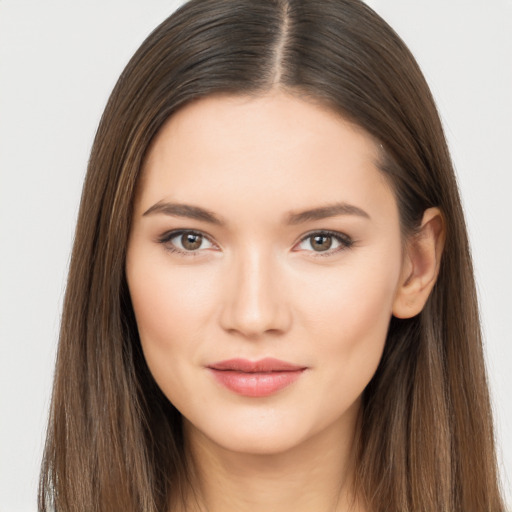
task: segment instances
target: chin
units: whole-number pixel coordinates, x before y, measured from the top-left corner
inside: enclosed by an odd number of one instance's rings
[[[278,433],[268,432],[264,435],[254,432],[238,432],[234,433],[231,431],[221,435],[213,435],[209,438],[208,434],[204,434],[218,446],[222,449],[232,453],[259,456],[267,456],[283,454],[299,446],[305,440],[300,436],[294,437],[288,433]]]
[[[320,421],[306,421],[307,415],[288,412],[277,409],[251,411],[250,415],[247,411],[241,411],[237,414],[228,415],[218,414],[210,418],[192,422],[188,420],[184,422],[186,434],[190,440],[207,444],[213,443],[217,447],[230,452],[251,455],[276,455],[288,452],[314,441],[323,432],[340,430],[339,418],[329,421]]]

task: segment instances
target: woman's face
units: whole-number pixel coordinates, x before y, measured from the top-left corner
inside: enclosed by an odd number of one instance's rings
[[[127,277],[143,350],[151,372],[163,392],[185,417],[187,430],[230,450],[252,453],[275,453],[284,451],[325,432],[354,428],[362,393],[377,368],[382,352],[397,290],[402,276],[402,248],[397,205],[388,184],[377,167],[377,147],[369,136],[330,111],[310,102],[278,92],[256,98],[225,96],[208,97],[185,107],[170,119],[157,136],[146,161],[136,200],[126,263]]]

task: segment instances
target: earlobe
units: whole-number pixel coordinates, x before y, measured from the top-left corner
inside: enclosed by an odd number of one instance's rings
[[[395,296],[392,313],[396,318],[410,318],[420,313],[424,306],[437,279],[445,240],[445,225],[442,213],[437,207],[425,210],[420,228],[408,241],[399,284]]]

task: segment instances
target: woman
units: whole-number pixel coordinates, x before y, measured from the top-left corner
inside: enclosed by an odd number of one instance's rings
[[[497,484],[491,420],[471,263],[458,193],[442,129],[430,92],[412,56],[395,33],[370,9],[358,1],[201,0],[189,2],[152,33],[126,67],[109,101],[96,137],[85,182],[65,302],[48,438],[41,480],[40,508],[63,510],[169,510],[462,511],[503,511]]]

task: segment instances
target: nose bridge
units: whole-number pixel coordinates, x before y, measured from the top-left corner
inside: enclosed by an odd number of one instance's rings
[[[223,326],[227,331],[237,331],[243,335],[253,337],[268,332],[276,332],[285,331],[289,326],[290,316],[287,301],[281,285],[282,279],[279,263],[269,250],[250,246],[236,256],[233,266],[229,271],[229,283],[228,290],[224,305],[222,318]]]

